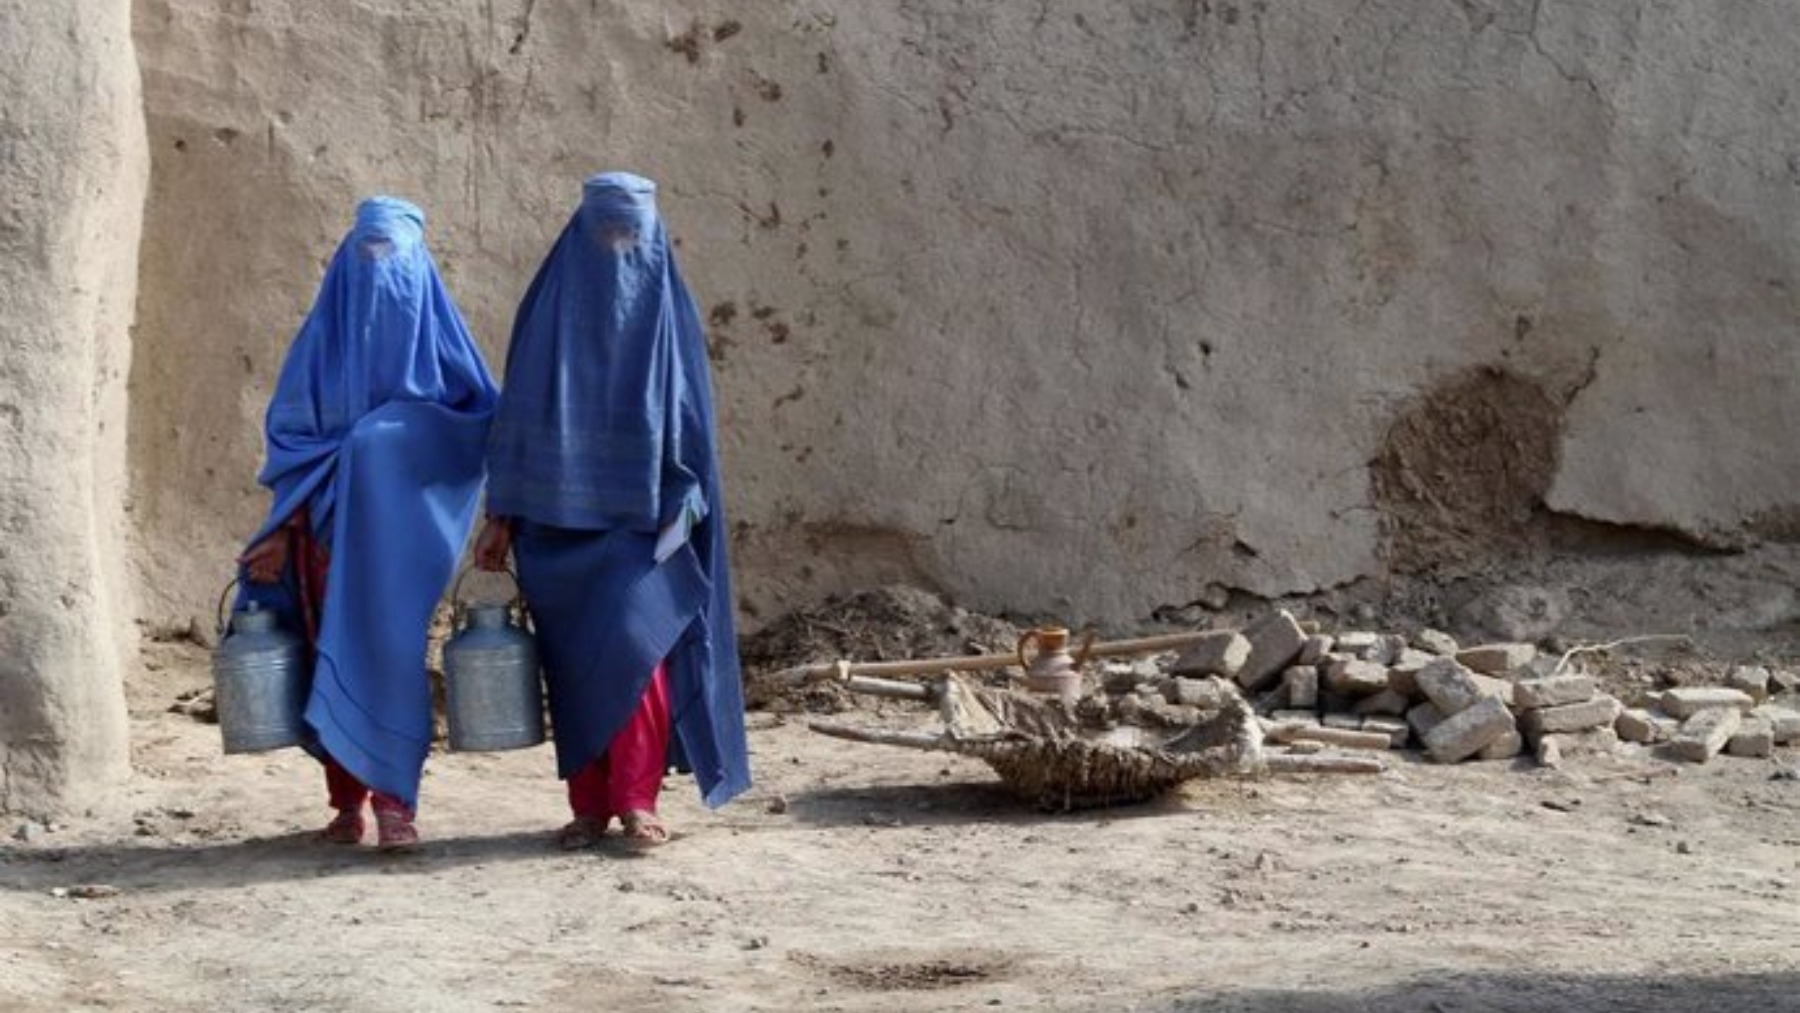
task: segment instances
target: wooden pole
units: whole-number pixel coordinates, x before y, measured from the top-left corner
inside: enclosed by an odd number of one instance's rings
[[[807,726],[813,731],[833,737],[863,743],[891,745],[924,750],[939,750],[945,748],[945,739],[941,734],[921,732],[898,731],[851,726],[828,722],[812,722]]]
[[[874,696],[930,702],[934,701],[938,695],[934,687],[917,683],[880,679],[863,676],[853,676],[845,680],[845,687],[853,692]]]
[[[781,682],[798,684],[835,678],[841,681],[856,676],[882,677],[933,674],[949,671],[978,671],[1017,667],[1019,663],[1016,653],[1006,653],[877,662],[834,661],[793,667],[773,673],[769,678]],[[1221,631],[1195,631],[1092,644],[1089,657],[1113,657],[1155,653],[1183,648],[1209,637],[1219,635]]]

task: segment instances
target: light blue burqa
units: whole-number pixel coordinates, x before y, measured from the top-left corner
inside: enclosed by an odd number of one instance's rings
[[[274,504],[253,545],[307,506],[315,537],[332,549],[306,720],[322,749],[370,788],[414,805],[433,727],[425,654],[428,622],[468,537],[480,493],[484,445],[497,396],[494,383],[424,244],[424,213],[406,201],[380,196],[359,204],[354,226],[335,253],[312,309],[287,354],[266,418],[267,462],[258,480],[273,492]],[[286,611],[295,605],[292,565],[282,585],[246,585],[245,596]]]
[[[705,340],[696,310],[675,262],[649,179],[610,172],[587,180],[582,200],[527,292],[518,311],[489,452],[488,511],[518,519],[514,549],[544,658],[561,777],[568,778],[599,756],[631,716],[658,662],[667,660],[675,758],[693,771],[707,805],[718,806],[750,787],[740,675]]]

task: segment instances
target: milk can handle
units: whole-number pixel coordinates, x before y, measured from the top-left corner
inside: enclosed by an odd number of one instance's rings
[[[226,603],[233,589],[239,586],[238,578],[233,578],[227,584],[221,594],[216,609],[216,634],[221,639],[225,636],[228,626],[225,610]]]
[[[451,589],[452,620],[453,628],[460,629],[463,625],[466,618],[466,607],[460,593],[462,581],[477,568],[471,565],[464,568],[458,575]],[[523,615],[528,616],[528,609],[523,597],[522,586],[512,568],[509,566],[500,571],[485,571],[489,572],[503,572],[512,582],[516,593],[508,604],[508,609],[516,609]]]
[[[1074,659],[1075,666],[1078,670],[1084,667],[1092,655],[1092,649],[1097,637],[1097,630],[1090,626],[1084,631],[1085,635]]]

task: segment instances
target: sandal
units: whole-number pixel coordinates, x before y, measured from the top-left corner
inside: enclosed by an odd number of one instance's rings
[[[596,846],[604,837],[611,817],[587,816],[577,816],[557,831],[556,842],[561,849],[567,851],[583,850]]]
[[[669,842],[673,835],[654,811],[640,810],[626,813],[621,817],[624,833],[624,839],[627,844],[638,849],[648,849],[657,847]]]
[[[354,845],[360,843],[365,833],[365,825],[360,809],[343,809],[338,811],[336,817],[319,833],[323,839],[332,843]]]
[[[407,852],[416,850],[420,843],[420,837],[413,823],[411,815],[403,811],[383,811],[377,810],[376,815],[378,836],[377,847],[383,852]]]

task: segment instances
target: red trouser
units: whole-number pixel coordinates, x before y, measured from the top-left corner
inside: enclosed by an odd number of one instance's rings
[[[593,818],[602,822],[633,812],[654,812],[666,764],[666,754],[670,731],[670,714],[665,663],[658,663],[634,713],[599,757],[567,780],[568,794],[571,809],[577,817]]]
[[[290,559],[299,581],[304,623],[309,644],[316,652],[319,617],[322,613],[330,560],[330,551],[313,537],[308,510],[302,508],[287,522],[286,530],[290,540]],[[335,809],[356,811],[371,799],[376,813],[398,813],[410,818],[412,812],[398,799],[380,792],[373,793],[333,758],[326,756],[323,761],[330,806]]]

